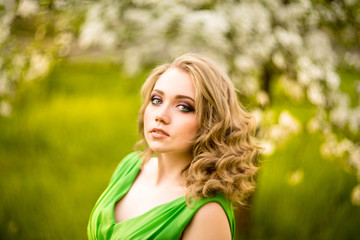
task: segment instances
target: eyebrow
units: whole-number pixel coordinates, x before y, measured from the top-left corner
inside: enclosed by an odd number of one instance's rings
[[[178,99],[188,99],[195,103],[194,99],[188,96],[184,95],[176,95],[175,98]],[[156,92],[157,92],[162,95],[166,95],[165,94],[162,90],[156,89],[152,90]]]

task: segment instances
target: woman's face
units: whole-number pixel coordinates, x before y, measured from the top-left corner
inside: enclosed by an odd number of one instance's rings
[[[198,130],[198,123],[195,111],[195,91],[194,86],[189,74],[177,68],[171,68],[164,72],[157,81],[152,91],[150,101],[145,110],[144,117],[144,134],[148,145],[152,151],[159,153],[189,153]]]

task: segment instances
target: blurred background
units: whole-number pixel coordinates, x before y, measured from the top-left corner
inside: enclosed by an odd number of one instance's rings
[[[202,53],[212,59],[227,72],[239,91],[239,98],[245,108],[257,117],[257,133],[260,143],[265,149],[259,161],[261,167],[257,178],[258,186],[247,209],[241,209],[238,219],[238,239],[360,239],[360,105],[360,2],[355,0],[254,0],[250,1],[182,0],[167,1],[125,0],[82,1],[78,0],[0,0],[0,239],[86,239],[87,221],[95,202],[107,185],[116,166],[123,157],[130,152],[137,139],[137,115],[140,104],[140,87],[153,67],[169,61],[186,52]]]

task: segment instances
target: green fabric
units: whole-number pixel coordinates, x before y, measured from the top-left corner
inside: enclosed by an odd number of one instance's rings
[[[139,216],[117,223],[114,217],[114,207],[116,202],[120,199],[128,192],[140,170],[140,167],[142,162],[137,153],[131,153],[123,159],[120,163],[111,179],[110,184],[98,200],[90,216],[87,230],[89,239],[123,239],[127,240],[134,239],[179,239],[183,231],[197,210],[205,204],[209,202],[216,202],[220,204],[226,212],[230,224],[233,240],[235,232],[235,223],[232,205],[226,198],[221,195],[211,198],[206,198],[196,201],[195,206],[190,208],[186,203],[184,195],[183,196],[167,203],[157,206],[145,213]]]

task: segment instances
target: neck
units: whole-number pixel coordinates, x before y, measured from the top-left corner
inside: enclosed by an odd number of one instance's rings
[[[169,184],[184,185],[184,184],[181,177],[181,171],[191,162],[192,158],[191,154],[187,153],[180,153],[182,154],[176,153],[158,153],[157,156],[157,173],[156,180],[155,184],[159,185],[162,184]]]

